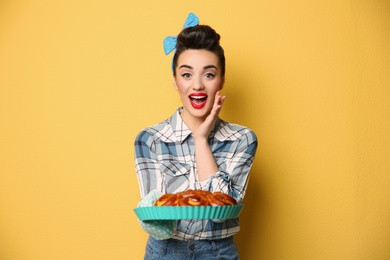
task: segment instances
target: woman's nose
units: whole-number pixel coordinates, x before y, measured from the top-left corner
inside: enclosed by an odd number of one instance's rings
[[[200,90],[204,89],[204,85],[201,79],[194,79],[193,85],[193,89],[196,90]]]

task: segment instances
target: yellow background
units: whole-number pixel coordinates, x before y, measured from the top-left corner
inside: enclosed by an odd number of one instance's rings
[[[179,32],[189,11],[195,12],[203,23],[212,25],[222,36],[222,43],[227,55],[227,80],[223,93],[228,96],[221,116],[226,120],[249,126],[258,134],[259,146],[242,215],[242,229],[236,239],[243,259],[390,260],[390,28],[390,2],[385,0],[279,1],[234,1],[212,0],[175,1],[73,0],[61,1],[39,0],[32,1],[2,0],[0,7],[0,260],[141,259],[147,237],[138,224],[133,210],[140,198],[133,163],[133,141],[140,128],[159,122],[171,115],[181,103],[172,85],[170,66],[172,56],[165,56],[162,47],[162,38]]]

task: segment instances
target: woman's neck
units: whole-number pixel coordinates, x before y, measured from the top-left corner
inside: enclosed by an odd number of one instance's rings
[[[195,117],[190,114],[185,110],[183,110],[181,114],[180,114],[183,121],[188,127],[191,131],[191,132],[195,132],[202,123],[204,122],[205,118],[197,117]]]

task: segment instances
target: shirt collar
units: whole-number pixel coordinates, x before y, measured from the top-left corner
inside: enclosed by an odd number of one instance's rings
[[[191,131],[188,127],[184,122],[181,117],[180,115],[183,109],[183,107],[181,107],[176,110],[176,111],[171,117],[169,120],[169,124],[170,124],[175,137],[181,143],[189,136],[193,133]]]
[[[169,120],[169,123],[172,129],[173,133],[169,141],[178,141],[181,143],[189,136],[193,133],[191,131],[182,119],[180,115],[183,110],[183,107],[179,107],[174,113]],[[210,133],[209,138],[215,138],[220,141],[230,140],[234,140],[238,139],[241,135],[236,131],[230,128],[228,124],[224,121],[218,118],[216,122],[214,127]],[[173,137],[176,137],[176,140],[173,140]]]

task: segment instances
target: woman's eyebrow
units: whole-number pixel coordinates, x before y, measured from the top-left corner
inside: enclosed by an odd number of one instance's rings
[[[208,69],[213,68],[217,70],[219,69],[214,65],[208,65],[203,67],[204,70]],[[184,64],[180,66],[179,69],[182,68],[194,69],[193,68],[193,67],[189,65]]]
[[[217,70],[218,70],[216,66],[214,65],[208,65],[204,67],[204,69],[208,69],[213,68]]]
[[[178,68],[185,68],[192,69],[194,68],[188,65],[184,65],[186,64],[182,65]]]

